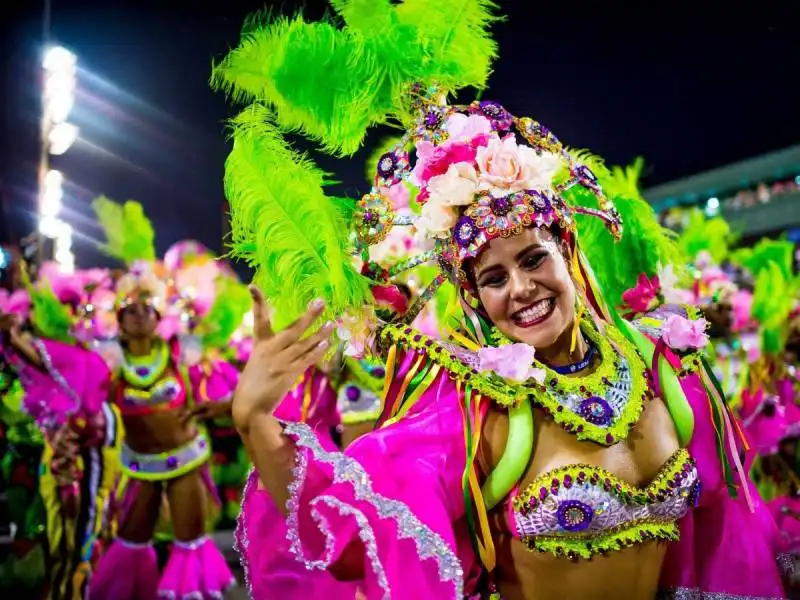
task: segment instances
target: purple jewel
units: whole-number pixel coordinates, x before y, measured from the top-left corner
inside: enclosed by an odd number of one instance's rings
[[[569,500],[560,502],[556,512],[556,516],[560,526],[565,530],[569,532],[575,532],[587,529],[590,525],[594,515],[593,508],[582,502],[575,500]]]
[[[494,215],[499,216],[504,216],[511,212],[513,208],[511,200],[507,197],[501,197],[499,198],[493,198],[491,202],[491,209]]]
[[[367,225],[373,226],[378,224],[379,220],[379,216],[371,211],[366,211],[363,216],[363,222]]]
[[[359,388],[355,386],[348,386],[346,389],[346,395],[348,400],[352,402],[357,402],[361,395],[361,392]]]
[[[385,369],[382,367],[378,367],[373,371],[373,375],[377,378],[381,378],[385,377]]]
[[[442,119],[442,115],[438,112],[434,111],[429,111],[426,115],[424,120],[425,124],[428,129],[433,129],[437,127],[441,123]]]
[[[579,415],[584,418],[588,422],[598,426],[606,426],[611,422],[612,414],[612,409],[604,399],[597,396],[593,396],[581,402],[578,411]]]
[[[166,464],[169,469],[173,469],[177,467],[178,463],[178,459],[173,456],[169,456],[166,461]]]
[[[129,468],[130,470],[135,472],[139,471],[140,466],[138,462],[136,461],[131,461],[129,464]]]
[[[540,487],[539,497],[541,501],[545,500],[548,494],[548,490],[544,487]]]
[[[477,234],[477,230],[473,219],[466,215],[463,215],[457,222],[454,230],[456,242],[462,247],[467,247],[473,240]]]
[[[689,500],[693,508],[696,508],[699,504],[700,499],[701,495],[702,487],[701,483],[699,479],[697,479],[692,487],[691,491],[689,495]]]
[[[382,178],[387,179],[393,177],[397,166],[397,158],[393,152],[387,152],[381,156],[378,162],[378,173]]]
[[[480,108],[484,114],[488,117],[495,119],[499,119],[504,117],[508,114],[503,107],[496,102],[487,100],[488,101],[480,101]]]
[[[150,369],[147,367],[137,367],[135,370],[136,375],[140,377],[144,377],[150,374]]]
[[[201,439],[198,444],[198,446],[202,449],[204,449],[206,447],[206,443],[205,439]]]

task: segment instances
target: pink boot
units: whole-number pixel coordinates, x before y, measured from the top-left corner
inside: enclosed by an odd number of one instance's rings
[[[158,597],[170,600],[181,600],[187,598],[194,600],[221,600],[227,590],[236,585],[236,581],[220,551],[207,535],[189,542],[173,541],[169,558],[158,586]]]
[[[140,544],[129,542],[117,537],[99,561],[95,572],[90,581],[87,593],[87,600],[156,600],[159,575],[156,553],[151,543]]]

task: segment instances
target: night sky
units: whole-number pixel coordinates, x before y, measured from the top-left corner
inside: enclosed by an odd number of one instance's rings
[[[590,148],[612,164],[626,164],[640,154],[648,163],[646,187],[800,142],[800,73],[798,45],[800,3],[756,1],[726,4],[751,6],[746,10],[709,2],[617,2],[552,0],[545,2],[519,0],[500,3],[509,20],[494,27],[501,54],[485,97],[500,101],[514,113],[538,118],[570,146]],[[99,238],[88,203],[101,192],[117,200],[138,199],[155,222],[159,252],[181,238],[195,238],[220,251],[222,244],[223,163],[227,152],[223,121],[235,111],[207,85],[211,62],[236,44],[244,17],[265,4],[257,1],[114,1],[76,2],[53,0],[52,37],[79,55],[79,95],[70,120],[81,128],[82,140],[52,163],[68,180],[65,202],[72,227],[90,238]],[[37,83],[42,11],[37,0],[27,0],[2,9],[4,73],[3,84],[2,193],[13,214],[0,228],[0,237],[27,233],[33,225],[39,105]],[[323,166],[335,170],[352,196],[364,191],[364,158],[360,155],[349,161],[322,161]],[[75,242],[79,266],[107,264],[89,239]],[[306,14],[320,16],[325,3],[306,1]],[[301,4],[288,0],[280,8],[288,13]]]

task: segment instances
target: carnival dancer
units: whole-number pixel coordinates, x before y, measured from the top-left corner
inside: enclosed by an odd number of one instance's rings
[[[40,281],[27,285],[32,305],[30,319],[35,336],[20,331],[19,322],[5,315],[3,326],[5,335],[4,352],[18,373],[24,390],[23,407],[39,426],[45,439],[39,490],[47,513],[48,565],[47,597],[55,599],[82,598],[97,559],[96,546],[109,531],[108,510],[117,475],[122,429],[118,412],[106,402],[111,383],[111,369],[102,356],[91,349],[104,330],[102,320],[98,316],[108,283],[108,273],[100,270],[61,274],[55,266],[47,264],[40,269]]]
[[[129,272],[117,282],[117,309],[123,358],[118,379],[111,395],[122,416],[127,431],[121,455],[121,467],[136,487],[133,500],[122,515],[117,538],[100,561],[89,594],[91,600],[151,599],[160,596],[175,598],[217,598],[235,582],[222,554],[205,532],[205,514],[211,479],[203,476],[210,452],[208,437],[193,418],[186,418],[187,410],[191,411],[197,393],[186,365],[186,351],[175,337],[165,341],[157,332],[160,313],[164,311],[165,283],[159,276],[160,265],[155,262],[152,228],[137,203],[127,202],[123,207],[101,197],[95,201],[95,209],[108,239],[107,252],[129,264]],[[151,541],[164,491],[168,497],[175,540],[165,567],[160,575]],[[207,417],[217,416],[213,408],[204,412]],[[229,409],[223,401],[218,407],[223,411]]]
[[[691,350],[705,344],[704,323],[678,307],[636,327],[618,316],[595,280],[613,281],[613,269],[644,246],[657,256],[665,238],[641,203],[615,198],[628,226],[617,248],[602,241],[591,229],[603,222],[616,238],[622,233],[619,214],[602,190],[606,170],[591,171],[536,120],[513,117],[502,105],[486,100],[465,106],[448,105],[445,92],[484,83],[496,48],[483,27],[492,20],[488,2],[462,2],[380,4],[362,12],[352,3],[333,4],[344,26],[293,19],[258,23],[216,68],[212,80],[252,104],[233,120],[233,150],[226,163],[226,186],[237,250],[259,268],[255,281],[276,308],[276,335],[272,333],[259,289],[254,287],[256,344],[234,398],[233,415],[256,468],[245,494],[238,541],[255,598],[269,598],[269,555],[282,513],[292,554],[312,571],[326,570],[338,580],[357,585],[365,598],[465,598],[487,592],[510,600],[550,598],[674,598],[721,594],[734,598],[785,597],[776,557],[777,539],[762,535],[770,518],[744,474],[735,424],[706,367],[691,357]],[[352,232],[362,256],[393,227],[411,224],[395,215],[377,186],[356,205],[353,231],[343,225],[343,209],[322,192],[326,177],[286,145],[279,132],[290,125],[334,152],[354,152],[369,125],[397,118],[409,133],[378,162],[378,178],[387,183],[411,176],[420,188],[421,215],[414,225],[434,246],[429,256],[443,268],[435,283],[455,283],[464,315],[458,343],[431,340],[407,325],[419,308],[412,306],[402,321],[384,325],[370,319],[368,286],[389,281],[402,267],[393,265],[379,282],[360,279],[349,255]],[[326,451],[310,427],[277,421],[272,411],[300,374],[325,356],[333,326],[325,322],[349,310],[358,323],[371,323],[374,346],[386,359],[387,378],[379,429],[358,439],[343,453]],[[326,597],[351,597],[351,590],[332,582]],[[412,171],[409,161],[412,142],[418,157]]]

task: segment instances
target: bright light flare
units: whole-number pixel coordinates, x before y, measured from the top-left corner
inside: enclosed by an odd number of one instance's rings
[[[76,68],[77,58],[75,54],[60,45],[48,48],[44,55],[43,62],[43,67],[49,71],[58,71],[73,70]]]
[[[49,152],[53,155],[62,155],[72,146],[77,139],[79,134],[79,128],[71,123],[61,122],[54,126],[49,135]]]

